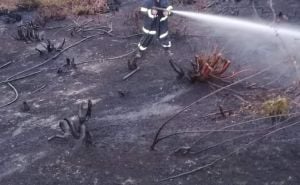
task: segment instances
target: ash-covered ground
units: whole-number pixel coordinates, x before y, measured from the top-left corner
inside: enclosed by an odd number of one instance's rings
[[[183,146],[189,146],[207,133],[199,133],[176,135],[159,143],[154,151],[149,151],[156,131],[163,122],[186,106],[213,91],[216,87],[206,83],[191,84],[184,80],[177,80],[176,75],[168,63],[169,57],[156,41],[148,50],[143,60],[139,61],[140,71],[126,81],[121,80],[128,73],[127,64],[128,57],[118,57],[135,50],[140,37],[123,38],[137,31],[132,12],[140,5],[134,1],[125,1],[119,12],[104,15],[73,18],[62,21],[50,21],[40,30],[45,32],[45,37],[56,43],[66,39],[66,47],[83,38],[78,34],[71,35],[67,25],[81,24],[93,19],[95,24],[106,26],[112,24],[113,36],[105,34],[86,41],[66,51],[56,59],[32,71],[41,73],[12,83],[19,93],[18,101],[0,109],[0,184],[11,185],[65,184],[100,185],[152,185],[156,184],[171,185],[258,185],[300,185],[300,129],[299,124],[264,138],[244,148],[237,149],[262,136],[265,132],[227,142],[217,147],[201,152],[196,152],[233,137],[237,137],[242,133],[236,132],[217,132],[203,139],[192,147],[192,152],[187,155],[175,155],[173,151]],[[260,104],[269,98],[279,95],[291,98],[290,112],[298,112],[300,101],[297,71],[292,71],[288,60],[279,67],[272,69],[232,87],[230,91],[224,90],[196,104],[176,117],[163,131],[162,135],[175,132],[197,130],[216,130],[225,126],[263,117],[260,111]],[[272,43],[249,48],[244,40],[239,45],[226,37],[212,34],[213,28],[201,23],[196,23],[191,20],[173,15],[169,28],[172,32],[174,60],[187,68],[197,53],[212,51],[216,44],[232,62],[228,73],[245,69],[250,69],[233,80],[237,81],[263,69],[274,60],[272,53],[276,54],[279,46]],[[26,43],[12,38],[19,23],[9,24],[0,21],[0,66],[12,62],[6,67],[0,69],[0,81],[40,63],[56,53],[40,56],[36,49],[38,42]],[[60,132],[58,125],[59,120],[76,114],[79,103],[90,98],[94,104],[91,120],[87,123],[93,135],[95,147],[87,148],[83,146],[78,150],[73,149],[74,139],[47,142],[47,138]],[[268,1],[251,1],[243,0],[238,3],[221,1],[207,1],[208,9],[204,10],[211,13],[230,15],[252,19],[261,19],[272,21],[273,13]],[[273,0],[273,7],[276,14],[281,12],[288,17],[287,23],[296,25],[300,23],[300,3],[296,0]],[[275,124],[269,119],[254,121],[249,124],[232,128],[234,130],[261,130],[272,127],[276,129],[300,121],[296,113]],[[213,165],[190,175],[159,183],[160,179],[186,172],[225,156],[235,150],[234,154],[218,161]],[[0,87],[0,107],[14,99],[15,95],[9,86],[2,83]],[[74,58],[77,68],[58,75],[57,70],[64,65],[66,58]],[[195,5],[176,5],[175,8],[194,11],[200,8]],[[34,16],[35,12],[21,12],[24,22],[31,20]],[[21,105],[25,101],[30,105],[30,111],[24,112]],[[220,107],[231,112],[224,117],[219,112]],[[286,56],[297,56],[298,53],[290,53]],[[224,82],[214,82],[224,87]],[[94,33],[85,33],[86,36]]]

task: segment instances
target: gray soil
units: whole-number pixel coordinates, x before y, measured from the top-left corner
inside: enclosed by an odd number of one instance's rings
[[[184,80],[177,80],[174,72],[168,63],[169,57],[157,42],[153,43],[139,64],[141,70],[125,82],[121,78],[128,73],[127,64],[128,57],[111,60],[107,58],[123,55],[135,49],[140,38],[122,39],[105,34],[84,42],[62,54],[59,58],[31,72],[43,70],[41,74],[13,82],[19,93],[19,99],[11,105],[0,109],[0,185],[56,185],[60,184],[87,185],[212,185],[300,185],[300,128],[299,124],[263,139],[219,161],[213,165],[190,175],[163,182],[157,182],[161,179],[194,169],[215,160],[260,137],[260,134],[236,140],[198,154],[182,155],[173,155],[174,150],[182,146],[189,146],[206,133],[183,134],[171,137],[159,143],[154,151],[149,150],[157,129],[163,122],[182,108],[214,90],[208,83],[191,84]],[[279,76],[277,71],[268,71],[253,79],[244,82],[231,88],[240,93],[245,100],[254,102],[252,108],[228,91],[223,91],[200,102],[178,116],[164,129],[162,135],[179,131],[194,130],[210,130],[262,116],[255,105],[259,105],[270,94],[277,93],[291,97],[294,103],[291,107],[291,112],[299,110],[300,99],[298,86],[293,84],[295,73],[284,73],[271,85],[264,85]],[[227,39],[219,36],[214,37],[208,33],[211,28],[204,25],[195,31],[191,20],[180,18],[174,15],[170,28],[173,32],[173,57],[176,62],[189,67],[187,62],[192,60],[195,54],[212,48],[213,42],[225,48],[224,53],[232,62],[228,73],[250,66],[252,71],[239,75],[237,80],[258,71],[267,65],[263,62],[257,62],[256,56],[265,55],[258,47],[248,51],[238,50],[248,43],[226,49]],[[39,43],[26,43],[15,40],[9,36],[16,33],[17,24],[5,24],[0,18],[0,66],[10,61],[14,63],[0,70],[0,81],[34,65],[39,64],[54,54],[41,57],[35,49]],[[73,139],[48,142],[47,138],[60,132],[57,121],[75,114],[79,103],[90,98],[94,103],[92,118],[88,123],[95,143],[94,147],[87,148],[83,146],[77,150],[72,149],[75,143]],[[134,0],[125,4],[115,15],[109,14],[99,16],[79,17],[78,23],[91,19],[104,25],[112,23],[113,34],[121,36],[131,35],[136,28],[128,17],[139,6]],[[205,11],[218,14],[224,14],[250,18],[256,17],[251,2],[244,0],[239,3],[220,1]],[[81,39],[79,35],[72,36],[64,29],[47,29],[45,28],[74,24],[71,18],[66,20],[49,22],[44,29],[46,37],[55,42],[61,42],[65,37],[67,46]],[[289,18],[289,23],[300,24],[300,3],[296,0],[274,0],[274,8],[276,12],[283,11]],[[208,146],[239,135],[239,132],[214,133],[203,139],[192,150],[198,151]],[[261,19],[272,20],[272,12],[266,0],[255,2],[258,15]],[[62,75],[57,74],[57,69],[64,64],[66,57],[74,58],[76,63],[88,62],[77,66],[77,69]],[[14,92],[3,83],[0,87],[0,106],[14,99]],[[267,119],[232,129],[263,129],[274,125],[271,120]],[[232,110],[230,115],[225,118],[218,114],[211,116],[204,116],[219,111],[219,105],[226,110]],[[278,123],[278,127],[299,121],[299,117],[294,117],[284,122]],[[31,108],[29,112],[21,111],[22,101],[27,101]],[[187,25],[186,37],[182,32],[182,25],[176,25],[177,20],[183,20],[182,24]],[[24,19],[30,20],[35,12],[23,12]],[[181,9],[194,10],[198,7],[189,6],[176,6]],[[125,97],[120,97],[119,91],[125,92]],[[45,85],[43,89],[33,94],[33,92]],[[226,85],[222,82],[214,81],[221,85]]]

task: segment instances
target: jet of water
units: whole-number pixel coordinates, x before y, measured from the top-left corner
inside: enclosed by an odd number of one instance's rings
[[[293,39],[298,40],[300,39],[300,33],[298,30],[289,28],[281,27],[270,24],[257,23],[257,22],[246,20],[241,19],[227,16],[221,16],[209,14],[181,11],[174,10],[173,13],[182,16],[209,23],[214,24],[218,26],[228,27],[236,29],[251,31],[262,33],[269,34],[269,35],[274,34],[274,36],[278,36],[279,35],[285,37],[289,37]]]
[[[239,53],[238,56],[251,56],[252,60],[251,63],[256,65],[258,61],[272,65],[275,63],[288,60],[293,62],[296,70],[298,80],[300,81],[300,72],[298,58],[300,58],[300,54],[298,50],[300,38],[300,29],[294,27],[264,22],[258,22],[234,17],[201,13],[174,10],[173,13],[178,15],[207,23],[213,27],[218,27],[214,33],[222,34],[229,39],[227,39],[227,47],[236,49],[234,51]],[[277,68],[279,72],[283,74],[287,71],[285,63]],[[253,52],[255,50],[255,55],[249,53]]]

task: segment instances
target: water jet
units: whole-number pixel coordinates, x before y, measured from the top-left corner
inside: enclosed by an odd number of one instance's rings
[[[300,39],[300,31],[291,28],[287,28],[273,24],[259,23],[252,21],[233,17],[216,15],[203,13],[199,13],[184,11],[173,10],[172,13],[189,18],[196,20],[205,22],[217,25],[218,26],[222,26],[237,29],[237,28],[242,30],[255,31],[261,33],[274,34],[274,36],[278,36],[279,35],[285,37],[285,36],[298,40]]]

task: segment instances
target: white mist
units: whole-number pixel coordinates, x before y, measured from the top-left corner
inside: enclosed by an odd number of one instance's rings
[[[234,29],[238,29],[248,31],[254,31],[260,33],[272,34],[275,36],[279,35],[284,37],[286,36],[295,39],[300,39],[300,31],[294,29],[281,27],[279,26],[264,24],[232,17],[214,15],[210,14],[199,13],[183,11],[175,11],[174,9],[173,13],[182,16],[194,19],[218,26],[231,28]]]
[[[183,11],[173,11],[174,14],[196,20],[200,22],[199,27],[200,32],[203,27],[201,27],[202,23],[206,26],[213,28],[207,33],[208,37],[212,36],[221,36],[226,39],[226,43],[219,43],[226,45],[226,47],[231,49],[235,59],[234,61],[246,65],[255,66],[260,63],[271,65],[278,63],[283,64],[276,68],[275,76],[279,76],[286,73],[286,74],[290,73],[291,68],[297,71],[296,79],[300,81],[300,75],[298,58],[300,58],[300,54],[299,50],[300,46],[300,28],[285,25],[277,24],[270,22],[269,23],[263,22],[257,22],[239,18],[227,16]],[[286,64],[287,61],[293,62],[295,66]]]

